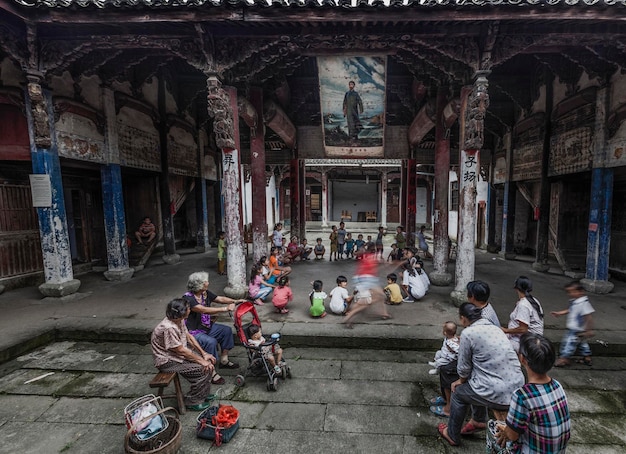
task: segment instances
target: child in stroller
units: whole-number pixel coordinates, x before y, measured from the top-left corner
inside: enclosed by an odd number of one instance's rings
[[[248,355],[249,363],[243,375],[237,375],[235,382],[237,386],[242,387],[245,383],[245,378],[249,376],[268,376],[267,389],[275,391],[278,389],[278,378],[291,378],[291,370],[282,357],[282,350],[278,344],[280,333],[275,333],[267,340],[262,337],[260,321],[253,302],[247,301],[237,306],[233,315],[235,330]],[[262,342],[255,341],[254,337],[261,337]]]

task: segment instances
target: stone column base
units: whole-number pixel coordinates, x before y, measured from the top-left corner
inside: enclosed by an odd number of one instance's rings
[[[172,254],[170,255],[165,255],[162,257],[164,262],[165,263],[169,265],[173,265],[181,262],[180,257],[180,255],[176,254]]]
[[[550,269],[550,265],[546,263],[534,262],[532,265],[532,269],[535,271],[542,272],[546,272]]]
[[[447,272],[440,272],[434,271],[428,275],[432,285],[443,287],[444,286],[449,286],[452,281],[452,275]]]
[[[38,288],[43,295],[47,297],[61,297],[69,295],[77,292],[81,284],[80,280],[73,279],[62,283],[45,283],[41,284]]]
[[[614,284],[608,281],[597,280],[585,279],[581,279],[580,282],[581,284],[587,291],[598,294],[606,294],[611,292],[614,288]]]
[[[515,259],[516,255],[516,254],[512,252],[508,252],[500,251],[498,254],[498,255],[506,260],[511,260]]]
[[[460,305],[467,301],[467,291],[465,290],[455,290],[450,294],[451,300],[456,307],[460,307]]]
[[[248,294],[248,288],[246,287],[228,286],[224,288],[224,294],[229,297],[237,300],[245,298]]]
[[[201,253],[207,252],[210,248],[210,246],[206,247],[202,246],[196,246],[195,249],[196,252]]]
[[[4,292],[5,288],[5,286],[4,285],[0,285],[0,294],[2,294]]]
[[[108,270],[103,273],[105,278],[110,281],[126,281],[131,279],[135,271],[134,269],[130,268],[118,270]]]

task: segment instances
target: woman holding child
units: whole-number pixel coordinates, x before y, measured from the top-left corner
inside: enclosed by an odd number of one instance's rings
[[[460,435],[468,435],[486,428],[487,416],[487,408],[503,412],[508,409],[513,391],[524,384],[524,378],[517,355],[508,339],[501,329],[482,317],[481,310],[470,303],[463,303],[459,309],[459,317],[464,329],[461,335],[457,368],[459,379],[451,384],[451,392],[450,415],[448,424],[442,423],[438,425],[439,434],[452,446],[460,445]],[[468,408],[471,408],[471,418],[467,424],[463,425]]]

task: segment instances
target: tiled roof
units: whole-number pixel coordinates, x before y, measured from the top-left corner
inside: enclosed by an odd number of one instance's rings
[[[94,6],[99,8],[112,7],[126,7],[141,6],[165,8],[170,7],[194,7],[206,5],[216,6],[231,5],[240,6],[279,7],[318,6],[323,7],[356,8],[401,7],[446,7],[499,6],[522,6],[537,7],[562,6],[621,5],[626,5],[626,0],[14,0],[17,4],[30,7],[53,8],[59,8],[75,6],[84,7]]]

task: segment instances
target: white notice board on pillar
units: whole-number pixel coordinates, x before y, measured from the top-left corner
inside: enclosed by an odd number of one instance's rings
[[[46,208],[52,206],[52,196],[50,175],[46,174],[29,174],[33,207],[38,208],[36,207]]]

